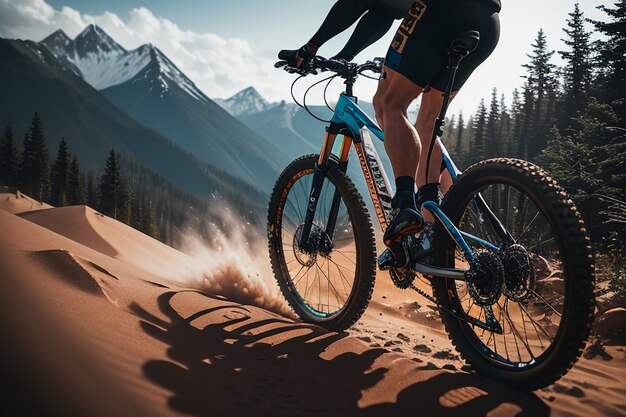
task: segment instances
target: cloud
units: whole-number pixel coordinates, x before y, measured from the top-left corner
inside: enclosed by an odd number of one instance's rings
[[[213,33],[199,33],[183,29],[168,19],[155,15],[146,7],[132,8],[126,21],[110,11],[97,16],[88,15],[66,6],[57,10],[43,0],[0,0],[0,37],[29,39],[37,42],[61,27],[70,37],[74,37],[89,24],[97,24],[126,49],[133,49],[145,43],[151,43],[160,49],[202,90],[210,97],[227,97],[252,84],[270,99],[277,99],[285,96],[285,76],[274,69],[272,60],[258,55],[246,40],[234,38],[225,38]]]

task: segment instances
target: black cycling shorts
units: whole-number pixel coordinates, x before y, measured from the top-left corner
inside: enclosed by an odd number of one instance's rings
[[[385,65],[406,77],[421,88],[431,87],[441,91],[445,90],[449,79],[446,72],[447,56],[446,51],[453,39],[463,32],[474,30],[480,32],[480,42],[476,49],[461,62],[453,86],[453,91],[458,91],[472,73],[493,51],[498,43],[500,29],[498,11],[493,5],[469,0],[417,0],[412,6],[399,28],[392,42],[386,57]]]

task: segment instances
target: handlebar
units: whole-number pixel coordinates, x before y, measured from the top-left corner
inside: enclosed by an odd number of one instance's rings
[[[354,79],[360,74],[366,71],[371,71],[375,73],[381,73],[383,68],[384,58],[376,58],[359,65],[343,60],[327,59],[320,56],[315,56],[301,67],[297,68],[289,66],[287,61],[279,61],[275,64],[275,68],[281,68],[290,73],[296,73],[305,76],[310,74],[315,75],[319,72],[332,71],[342,78],[347,79]]]

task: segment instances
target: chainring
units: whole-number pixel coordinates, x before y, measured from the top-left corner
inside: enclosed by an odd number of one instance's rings
[[[410,267],[406,267],[402,268],[393,268],[389,269],[389,271],[393,284],[400,289],[408,289],[412,284],[416,278],[417,275],[414,269]]]

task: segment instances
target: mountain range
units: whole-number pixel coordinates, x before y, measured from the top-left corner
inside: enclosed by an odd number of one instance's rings
[[[45,46],[31,41],[0,40],[0,78],[3,92],[0,96],[0,119],[11,121],[16,132],[29,125],[32,114],[37,110],[43,120],[49,145],[53,152],[63,136],[67,138],[71,151],[79,157],[83,169],[88,170],[102,169],[107,152],[112,148],[152,170],[182,189],[201,197],[207,197],[220,190],[230,188],[238,179],[218,168],[205,164],[158,132],[143,126],[114,105],[101,94],[55,58]]]
[[[96,25],[90,25],[73,40],[59,29],[41,42],[69,69],[97,89],[112,103],[142,124],[160,132],[200,160],[254,184],[260,189],[268,192],[276,177],[288,160],[288,156],[235,118],[210,99],[158,48],[148,43],[130,51],[125,49]]]

